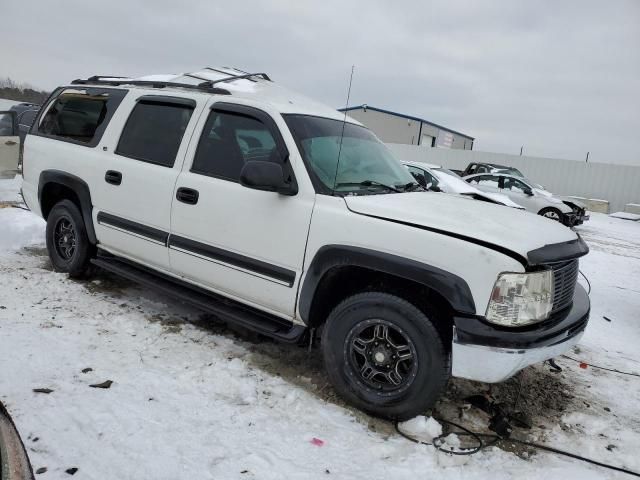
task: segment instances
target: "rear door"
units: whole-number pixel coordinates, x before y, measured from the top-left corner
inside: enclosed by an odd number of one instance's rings
[[[203,114],[176,185],[172,210],[170,245],[170,260],[173,271],[189,281],[222,294],[290,319],[294,316],[297,286],[302,272],[306,242],[315,196],[314,192],[300,190],[294,197],[251,189],[239,184],[240,173],[245,163],[253,160],[281,163],[286,179],[296,182],[288,153],[295,145],[287,146],[279,129],[288,127],[275,111],[272,115],[256,108],[225,102],[215,103]]]
[[[172,196],[176,180],[181,167],[188,141],[196,121],[197,102],[191,98],[179,96],[151,95],[131,91],[118,110],[106,134],[103,149],[103,162],[95,168],[91,187],[94,221],[97,237],[101,245],[114,253],[165,271],[169,270],[167,241],[170,229]]]
[[[16,113],[11,111],[0,111],[0,177],[5,176],[14,176],[17,171],[19,158],[19,139]]]

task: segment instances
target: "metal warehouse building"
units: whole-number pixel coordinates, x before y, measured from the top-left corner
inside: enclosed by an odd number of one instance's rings
[[[359,121],[373,131],[383,142],[455,149],[472,150],[474,138],[459,132],[420,118],[370,106],[363,105],[339,109]]]

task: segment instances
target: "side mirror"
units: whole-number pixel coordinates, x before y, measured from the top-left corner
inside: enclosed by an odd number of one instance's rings
[[[533,192],[531,188],[527,188],[525,189],[524,190],[524,194],[529,196],[533,196]]]
[[[281,165],[277,163],[266,161],[247,161],[240,174],[240,182],[244,187],[265,191],[276,192],[285,195],[295,195],[297,192],[297,187],[284,181],[284,173]]]
[[[435,185],[431,185],[429,188],[430,191],[437,192],[442,192],[442,189],[439,187]]]

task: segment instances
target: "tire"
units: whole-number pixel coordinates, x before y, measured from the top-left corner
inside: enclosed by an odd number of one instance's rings
[[[434,405],[445,388],[450,376],[450,356],[432,321],[420,310],[405,300],[393,295],[377,292],[366,292],[349,297],[336,306],[329,315],[324,327],[321,340],[325,366],[329,378],[337,392],[351,404],[373,415],[402,421],[418,415]],[[382,338],[392,342],[376,341]],[[401,356],[409,360],[398,360]],[[387,335],[379,335],[386,330]]]
[[[46,243],[49,257],[55,271],[67,273],[72,277],[79,278],[85,276],[89,269],[91,259],[95,253],[95,246],[90,243],[83,218],[77,206],[71,201],[66,199],[57,203],[52,209],[47,219],[46,234]]]
[[[559,222],[562,223],[562,221],[563,213],[559,210],[555,208],[551,207],[550,207],[542,209],[539,213],[539,215]]]

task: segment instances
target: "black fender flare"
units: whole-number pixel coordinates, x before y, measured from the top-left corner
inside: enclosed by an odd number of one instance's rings
[[[307,324],[310,317],[311,308],[316,291],[325,274],[333,268],[347,266],[357,266],[392,275],[421,284],[435,291],[447,300],[455,311],[459,313],[476,315],[475,305],[471,291],[466,281],[460,277],[439,268],[410,259],[388,253],[347,245],[327,245],[320,248],[315,255],[306,274],[299,296],[298,306],[301,319]]]
[[[93,244],[97,244],[97,239],[93,223],[92,214],[93,205],[88,184],[80,178],[69,173],[57,170],[45,170],[40,173],[38,188],[38,201],[42,209],[42,193],[47,185],[53,183],[62,185],[72,190],[77,196],[80,203],[80,207],[89,240]]]

